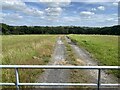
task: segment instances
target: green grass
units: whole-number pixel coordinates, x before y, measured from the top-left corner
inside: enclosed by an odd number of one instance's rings
[[[40,65],[47,64],[49,61],[53,52],[56,39],[57,36],[49,35],[8,35],[6,36],[2,36],[2,50],[3,54],[2,63],[4,65],[23,65],[21,64],[28,65]],[[35,69],[30,70],[32,69],[23,70],[19,70],[20,78],[20,82],[34,82],[37,77],[44,71],[42,70]],[[15,82],[14,70],[7,69],[2,71],[2,82]]]
[[[87,83],[91,83],[89,82],[88,82],[90,77],[91,76],[85,75],[83,74],[85,74],[84,70],[75,69],[71,69],[70,71],[69,82],[74,83],[84,83],[82,82]],[[72,65],[77,66],[82,65],[80,62],[78,63],[76,54],[74,52],[72,49],[72,46],[71,48],[70,44],[67,43],[64,37],[62,37],[62,41],[63,40],[66,47],[66,56],[67,54],[66,60],[68,65]],[[87,88],[89,87],[83,86],[71,86],[68,88]]]
[[[119,66],[120,64],[118,60],[118,36],[102,35],[69,35],[69,36],[72,40],[74,42],[81,47],[86,49],[87,50],[91,53],[92,57],[93,58],[99,62],[99,65],[112,66]],[[119,77],[119,75],[117,71],[112,71],[112,73],[113,73],[117,76]]]

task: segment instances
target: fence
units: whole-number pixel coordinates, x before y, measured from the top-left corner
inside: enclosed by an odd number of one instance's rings
[[[19,90],[19,86],[96,86],[98,90],[100,89],[100,86],[119,86],[119,85],[118,83],[114,84],[103,84],[99,81],[101,81],[101,70],[119,70],[120,68],[117,67],[119,66],[64,66],[54,65],[56,66],[50,65],[52,66],[44,65],[0,65],[0,69],[15,69],[16,79],[16,83],[0,83],[0,86],[16,86],[17,90]],[[98,79],[96,83],[20,83],[19,80],[19,69],[87,69],[98,70]]]

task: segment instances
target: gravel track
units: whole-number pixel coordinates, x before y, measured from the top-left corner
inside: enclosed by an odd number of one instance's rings
[[[76,55],[78,59],[79,61],[80,59],[80,63],[81,61],[84,66],[86,65],[87,66],[98,66],[98,63],[94,60],[92,59],[89,53],[90,52],[88,52],[82,48],[79,47],[72,42],[71,41],[69,38],[65,37],[66,40],[73,50],[73,51]],[[109,75],[104,72],[106,71],[102,71],[101,74],[101,82],[104,83],[118,83],[118,79],[112,75],[110,73]],[[96,83],[97,82],[98,70],[86,70],[86,75],[88,75],[88,77],[92,77],[90,81],[91,82]]]
[[[69,82],[70,76],[70,70],[62,69],[45,69],[44,73],[38,78],[36,82],[47,83],[65,83]],[[71,41],[69,38],[65,37],[65,39],[71,47],[77,58],[78,61],[79,59],[81,63],[82,61],[82,65],[91,66],[98,66],[98,63],[94,60],[91,58],[90,53],[85,50],[79,47],[72,42]],[[53,55],[52,56],[51,61],[47,64],[50,65],[65,65],[64,63],[67,55],[65,55],[66,51],[65,46],[61,39],[61,37],[59,37],[56,42],[56,43]],[[112,75],[110,73],[109,75],[104,72],[106,71],[102,71],[101,74],[102,78],[101,76],[101,82],[104,83],[118,83],[118,79]],[[86,76],[90,78],[90,79],[85,81],[87,81],[93,83],[97,83],[97,77],[98,71],[96,70],[85,70],[85,74],[82,76],[88,75]],[[64,87],[65,89],[65,86],[38,86],[35,88],[62,88]]]
[[[69,70],[61,69],[49,69],[45,70],[45,72],[41,75],[43,76],[39,76],[41,77],[37,80],[37,82],[48,83],[63,83],[68,82],[69,74]],[[66,58],[65,53],[65,46],[61,39],[61,38],[60,36],[57,40],[55,47],[55,49],[51,60],[49,64],[47,65],[63,65],[63,61],[64,63]],[[64,87],[58,86],[45,86],[43,87],[52,88],[62,88]]]

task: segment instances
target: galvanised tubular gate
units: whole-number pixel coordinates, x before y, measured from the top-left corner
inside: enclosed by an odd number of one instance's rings
[[[101,84],[101,70],[105,70],[105,69],[109,70],[111,69],[116,70],[120,69],[118,66],[67,66],[53,65],[55,66],[51,65],[0,65],[0,69],[15,69],[16,79],[16,83],[0,83],[0,86],[16,86],[17,90],[19,90],[19,86],[97,86],[97,89],[99,90],[100,88],[100,86],[119,86],[120,84],[116,83],[117,84]],[[18,69],[89,69],[96,70],[97,68],[98,72],[98,79],[97,83],[20,83],[19,80],[19,74]]]

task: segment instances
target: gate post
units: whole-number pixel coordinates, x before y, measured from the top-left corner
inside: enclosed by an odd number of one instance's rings
[[[15,82],[16,86],[16,89],[19,90],[19,84],[18,86],[19,82],[19,77],[18,68],[15,68],[16,80],[16,84]]]
[[[98,81],[97,86],[97,90],[100,90],[101,78],[101,69],[98,69]]]

